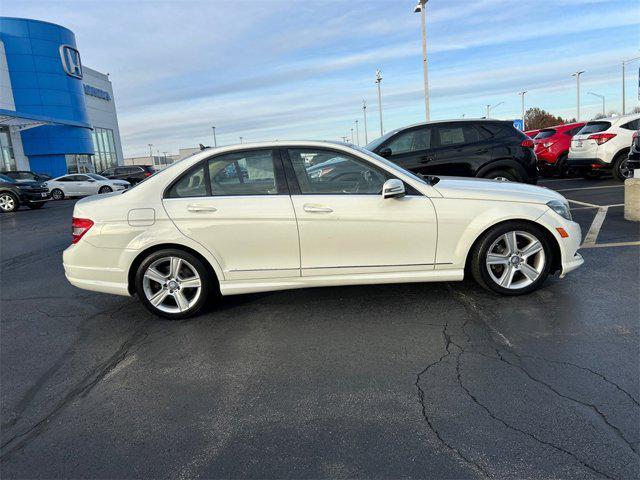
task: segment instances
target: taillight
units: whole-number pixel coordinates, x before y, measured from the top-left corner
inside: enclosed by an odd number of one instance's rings
[[[598,134],[593,134],[588,137],[589,140],[595,140],[598,145],[601,145],[605,143],[616,136],[616,134],[610,133],[596,133]]]
[[[527,138],[521,142],[521,146],[525,148],[532,148],[534,147],[534,143],[532,139],[531,138]]]
[[[75,244],[81,239],[94,224],[94,223],[91,219],[75,218],[75,216],[72,220],[72,243]]]
[[[148,177],[152,175],[152,173],[147,171],[145,171],[144,174],[145,177]]]

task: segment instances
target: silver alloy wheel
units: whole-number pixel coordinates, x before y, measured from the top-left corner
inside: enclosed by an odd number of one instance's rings
[[[499,177],[495,177],[494,180],[501,181],[511,181],[507,178],[502,176],[497,176]]]
[[[60,200],[63,198],[63,194],[61,190],[57,189],[54,189],[52,192],[52,198],[55,200]]]
[[[503,288],[515,290],[520,289],[532,284],[543,274],[546,264],[546,257],[543,245],[538,238],[528,232],[518,230],[505,233],[496,239],[488,249],[486,257],[486,267],[490,276],[495,283]]]
[[[621,161],[620,161],[618,166],[618,170],[621,176],[626,179],[627,178],[632,178],[632,172],[630,168],[628,166],[628,159],[626,158]]]
[[[143,290],[148,301],[157,309],[167,313],[182,313],[193,307],[200,297],[202,289],[202,282],[196,269],[187,261],[181,258],[172,256],[161,258],[155,261],[146,269],[143,279]]]
[[[14,210],[15,206],[15,200],[13,196],[7,193],[5,193],[0,195],[0,208],[2,211],[9,212]]]

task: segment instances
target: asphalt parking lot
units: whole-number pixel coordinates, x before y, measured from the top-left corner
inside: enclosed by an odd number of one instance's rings
[[[156,320],[134,299],[77,290],[65,281],[60,254],[69,243],[72,201],[51,202],[41,211],[22,210],[0,216],[1,321],[0,326],[1,428],[0,475],[4,478],[131,478],[135,477],[206,478],[507,478],[631,479],[640,476],[640,224],[623,221],[623,185],[613,180],[554,179],[542,183],[570,198],[574,216],[583,228],[585,265],[564,279],[550,278],[542,289],[528,297],[496,297],[471,282],[369,286],[313,289],[228,297],[219,308],[187,322]]]

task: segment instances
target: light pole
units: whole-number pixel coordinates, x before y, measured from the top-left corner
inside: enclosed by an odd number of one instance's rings
[[[362,104],[363,113],[364,121],[364,131],[365,141],[365,145],[368,144],[368,140],[367,123],[366,109],[367,109],[366,101],[367,100],[363,99]]]
[[[243,143],[243,136],[239,136],[240,145],[241,144]]]
[[[214,126],[210,127],[212,128],[214,141],[214,147],[217,147],[216,131],[216,127]]]
[[[359,122],[356,118],[355,122],[356,138],[356,143],[358,146],[360,145],[359,140],[359,126],[358,124]]]
[[[167,165],[167,152],[163,152],[164,158],[164,165]]]
[[[577,91],[576,89],[577,109],[577,114],[576,121],[580,121],[580,75],[585,72],[583,71],[578,71],[574,73],[571,75],[576,77],[576,83]]]
[[[521,95],[521,111],[523,126],[523,131],[525,131],[526,130],[525,125],[525,105],[524,100],[525,94],[528,92],[525,90],[522,91],[517,94]]]
[[[153,144],[148,144],[149,148],[150,159],[153,161],[153,159],[152,148]]]
[[[429,97],[428,74],[427,52],[426,35],[426,4],[429,0],[419,0],[418,3],[414,9],[414,13],[421,13],[422,40],[423,62],[424,85],[425,103],[425,113],[427,123],[430,119],[430,106]]]
[[[487,104],[486,107],[486,118],[489,118],[491,111],[492,110],[497,107],[503,104],[504,104],[504,102],[500,102],[496,104],[492,106],[492,105]]]
[[[625,86],[625,67],[626,63],[629,63],[633,61],[638,60],[640,59],[640,57],[635,57],[630,59],[622,61],[622,115],[625,115],[626,112],[625,107],[625,93],[626,95]]]
[[[350,129],[350,139],[352,140],[350,140],[352,144],[355,143],[354,140],[354,130],[352,126]]]
[[[588,92],[588,94],[590,94],[600,98],[602,101],[602,112],[603,118],[605,115],[605,96],[592,92]]]
[[[378,98],[379,113],[380,121],[380,133],[381,137],[384,134],[383,123],[382,105],[381,96],[381,83],[382,79],[381,72],[378,68],[378,70],[376,70],[376,78]]]

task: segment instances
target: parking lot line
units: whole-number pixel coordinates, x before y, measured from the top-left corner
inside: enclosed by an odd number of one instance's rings
[[[633,241],[629,242],[616,242],[597,244],[584,244],[579,248],[596,248],[615,247],[636,246],[640,246],[640,241]]]
[[[609,186],[605,186],[583,187],[577,187],[573,188],[561,189],[555,190],[558,192],[572,191],[583,190],[597,189],[612,188],[622,188],[625,186],[623,185],[607,185]]]
[[[591,208],[599,208],[602,206],[585,202],[577,201],[578,200],[567,199],[570,203],[574,203],[580,205]]]
[[[597,212],[591,225],[586,235],[582,246],[593,245],[595,244],[599,233],[606,216],[609,207],[600,207]]]

